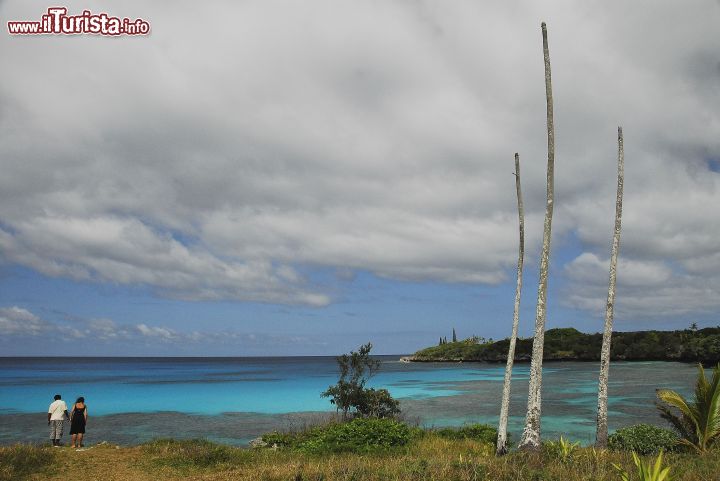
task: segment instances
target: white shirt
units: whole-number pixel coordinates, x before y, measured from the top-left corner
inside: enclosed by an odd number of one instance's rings
[[[50,420],[64,420],[64,413],[67,409],[67,406],[64,400],[56,400],[50,404],[48,412],[51,416]]]

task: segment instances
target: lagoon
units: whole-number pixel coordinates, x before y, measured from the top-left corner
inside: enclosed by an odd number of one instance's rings
[[[275,357],[271,358],[0,358],[0,443],[45,441],[45,413],[54,393],[61,393],[68,404],[81,395],[85,397],[92,417],[88,428],[89,442],[104,440],[124,444],[133,444],[161,436],[182,437],[201,437],[232,444],[242,444],[268,430],[298,427],[318,419],[321,413],[333,412],[333,406],[319,394],[338,379],[334,357]],[[425,426],[455,426],[473,422],[497,423],[504,370],[504,365],[473,363],[401,363],[398,356],[378,356],[382,363],[381,371],[370,381],[372,386],[386,388],[399,400],[407,420]],[[546,362],[543,371],[543,436],[554,439],[562,434],[587,444],[593,441],[598,362]],[[609,419],[611,431],[620,427],[641,422],[664,425],[654,406],[656,388],[670,388],[689,395],[695,375],[695,365],[671,362],[615,362],[611,365],[610,382]],[[527,392],[528,364],[516,364],[513,376],[510,429],[516,441],[522,429]]]

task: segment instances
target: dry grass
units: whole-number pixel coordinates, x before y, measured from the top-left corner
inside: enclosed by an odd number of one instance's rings
[[[409,446],[380,455],[341,454],[337,455],[308,456],[290,452],[267,450],[247,450],[201,442],[160,442],[142,446],[117,449],[113,446],[99,446],[79,452],[64,448],[54,450],[52,466],[31,474],[7,479],[115,481],[201,480],[236,481],[250,480],[315,481],[435,480],[452,481],[519,481],[572,480],[585,481],[620,480],[610,462],[622,465],[630,472],[635,472],[629,453],[604,452],[598,455],[589,449],[579,449],[565,464],[549,456],[516,453],[500,458],[494,457],[492,447],[472,440],[450,440],[428,435]],[[672,468],[672,481],[720,481],[720,451],[701,457],[691,454],[667,454],[666,461]],[[39,451],[34,454],[43,458],[42,454],[52,448],[26,448]],[[5,459],[2,455],[15,447],[2,447],[0,451],[0,460]]]
[[[43,449],[36,446],[18,444],[0,449],[0,481],[7,481],[25,478],[31,474],[40,472],[47,473],[56,465],[56,458],[51,449]]]

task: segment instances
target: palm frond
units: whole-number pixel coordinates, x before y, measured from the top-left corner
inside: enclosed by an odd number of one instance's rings
[[[661,418],[662,418],[669,422],[681,438],[694,438],[695,432],[694,426],[692,423],[688,423],[683,416],[679,416],[672,412],[669,407],[656,402],[656,407],[660,413]]]
[[[688,404],[682,395],[672,390],[664,389],[657,390],[657,397],[667,404],[677,409],[684,415],[691,418],[694,418],[694,422],[697,422],[696,416],[694,411]]]
[[[710,382],[708,394],[710,397],[705,415],[703,430],[705,447],[709,447],[720,435],[720,366],[714,370],[712,381]]]
[[[698,364],[698,375],[693,399],[689,402],[682,396],[676,392],[668,389],[657,389],[657,397],[661,402],[655,404],[662,418],[667,420],[678,432],[682,438],[680,443],[692,447],[702,454],[720,438],[720,363],[713,370],[712,377],[709,381],[702,366]]]

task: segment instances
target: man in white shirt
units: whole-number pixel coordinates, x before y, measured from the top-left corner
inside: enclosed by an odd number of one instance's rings
[[[57,393],[54,397],[54,401],[50,404],[48,412],[48,424],[50,427],[50,439],[51,437],[53,447],[60,447],[60,439],[63,434],[63,424],[65,419],[69,420],[69,416],[66,403],[61,400],[61,395]]]

